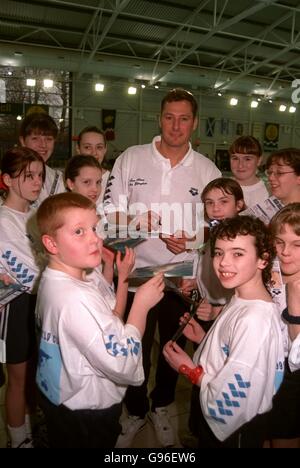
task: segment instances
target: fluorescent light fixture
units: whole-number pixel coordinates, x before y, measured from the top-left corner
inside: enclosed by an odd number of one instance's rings
[[[29,86],[34,87],[36,84],[36,80],[34,79],[27,79],[26,81],[26,85]]]
[[[258,102],[257,100],[252,100],[250,106],[252,108],[257,108],[259,103]]]
[[[286,105],[282,104],[279,106],[279,111],[281,112],[285,112],[287,107]]]
[[[229,103],[230,103],[231,106],[236,106],[238,103],[238,99],[234,97],[232,98],[231,98]]]
[[[289,109],[289,113],[295,113],[296,111],[296,107],[294,106],[290,106]]]
[[[53,80],[51,79],[45,79],[44,78],[43,83],[44,88],[52,88],[53,86]]]
[[[104,84],[100,83],[96,83],[95,86],[95,91],[99,92],[103,92],[104,90]]]
[[[137,91],[137,88],[132,86],[131,85],[128,89],[128,94],[131,95],[135,95]]]

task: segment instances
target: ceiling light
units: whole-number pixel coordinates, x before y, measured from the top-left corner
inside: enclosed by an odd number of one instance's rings
[[[257,100],[252,100],[250,106],[252,108],[257,108],[259,104]]]
[[[19,121],[22,120],[22,116],[20,115],[19,115],[15,118]]]
[[[159,86],[157,85],[154,86],[155,89],[159,89]]]
[[[53,80],[51,79],[45,79],[44,78],[43,83],[44,88],[52,88],[53,86]]]
[[[141,86],[142,89],[145,89],[146,87],[145,83],[144,85],[143,83]]]
[[[131,85],[128,89],[128,94],[131,95],[135,95],[137,91],[137,88],[132,86]]]
[[[268,100],[269,103],[273,103],[273,100],[271,99]]]
[[[36,84],[36,80],[34,79],[27,79],[26,81],[26,85],[29,86],[34,87]]]
[[[222,93],[220,92],[219,92],[216,94],[220,97],[222,97]]]
[[[99,92],[103,92],[104,90],[104,84],[100,83],[96,83],[95,86],[95,91]]]
[[[295,113],[296,111],[296,107],[294,106],[290,106],[289,109],[289,113]]]
[[[238,103],[238,99],[234,97],[232,98],[231,98],[229,103],[230,103],[231,106],[236,106]]]
[[[281,112],[285,112],[287,107],[285,106],[287,105],[281,104],[279,107],[279,111]]]

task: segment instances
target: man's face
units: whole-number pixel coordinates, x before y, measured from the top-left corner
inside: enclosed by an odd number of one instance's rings
[[[197,119],[193,115],[191,103],[188,101],[185,100],[181,101],[166,103],[163,110],[160,118],[160,122],[162,137],[162,141],[170,147],[181,147],[187,145],[193,132],[197,125]]]

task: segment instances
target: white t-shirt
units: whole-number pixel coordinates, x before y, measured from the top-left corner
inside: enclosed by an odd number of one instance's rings
[[[39,206],[42,202],[44,200],[50,196],[55,194],[62,193],[66,191],[63,178],[63,174],[59,170],[55,170],[48,166],[46,166],[46,177],[40,194],[37,200],[34,205]]]
[[[212,161],[192,149],[191,144],[185,157],[176,166],[172,167],[169,160],[161,155],[156,147],[156,142],[160,141],[160,137],[155,137],[151,144],[129,147],[116,161],[110,176],[104,198],[104,204],[106,213],[118,211],[133,215],[140,214],[150,210],[161,216],[161,231],[168,234],[183,230],[190,234],[195,233],[195,227],[203,229],[203,205],[201,199],[202,189],[212,180],[222,175]],[[135,267],[143,267],[149,265],[158,265],[186,260],[194,260],[197,256],[197,251],[187,252],[176,255],[168,250],[165,243],[158,238],[150,238],[135,248],[136,256],[136,262]],[[170,212],[174,214],[170,216]]]
[[[0,248],[1,262],[3,267],[2,272],[3,274],[5,269],[12,277],[25,286],[29,288],[29,292],[36,293],[40,274],[45,265],[46,260],[39,238],[38,229],[36,223],[35,211],[32,207],[27,213],[20,212],[3,205],[0,208]]]
[[[247,186],[240,185],[242,189],[243,193],[245,202],[247,208],[250,207],[254,206],[254,205],[263,203],[269,196],[268,190],[267,190],[266,186],[262,180],[261,180],[255,184]]]
[[[217,438],[222,441],[227,438],[240,427],[258,414],[266,412],[272,407],[272,398],[278,389],[283,379],[284,363],[284,356],[283,343],[278,313],[275,304],[259,300],[246,300],[233,296],[230,302],[223,310],[199,346],[193,358],[194,364],[203,366],[204,372],[200,390],[200,401],[203,414],[207,422]]]
[[[38,323],[41,329],[40,351],[37,375],[37,382],[40,389],[51,402],[56,405],[63,404],[72,410],[79,409],[104,409],[122,401],[128,385],[140,385],[144,379],[142,360],[141,337],[137,328],[132,325],[124,325],[120,319],[113,314],[109,303],[96,286],[95,280],[85,281],[78,280],[60,271],[46,268],[42,276],[39,288],[36,309]],[[101,281],[98,273],[98,281]]]

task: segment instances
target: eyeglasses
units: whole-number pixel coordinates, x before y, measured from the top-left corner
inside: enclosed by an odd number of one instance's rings
[[[277,178],[279,178],[286,174],[293,173],[295,173],[295,171],[288,171],[284,172],[278,171],[267,170],[266,169],[265,174],[267,177],[271,177],[272,175]]]

